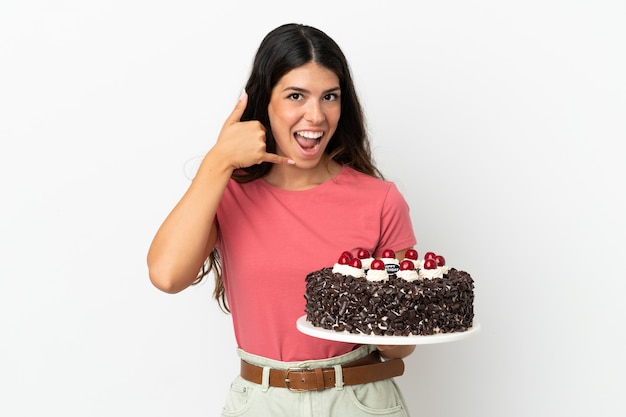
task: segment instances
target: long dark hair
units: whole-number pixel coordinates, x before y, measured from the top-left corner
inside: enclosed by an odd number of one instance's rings
[[[334,72],[340,80],[341,113],[337,128],[325,151],[332,159],[340,164],[349,166],[358,171],[382,179],[383,175],[374,164],[362,108],[357,96],[347,61],[342,51],[333,39],[320,30],[310,26],[292,23],[280,26],[268,33],[261,43],[255,57],[250,76],[245,88],[248,95],[248,104],[241,120],[258,120],[266,127],[266,148],[268,152],[276,152],[276,143],[271,130],[268,112],[268,108],[273,88],[286,73],[307,63],[314,62]],[[215,274],[215,284],[214,295],[223,310],[228,311],[223,283],[221,276],[221,266],[218,251],[214,249],[205,263],[199,276],[198,281],[213,270]],[[270,171],[272,164],[265,162],[233,173],[232,178],[241,183],[253,181],[264,176]]]

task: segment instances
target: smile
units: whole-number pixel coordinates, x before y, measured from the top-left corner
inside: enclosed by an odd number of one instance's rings
[[[300,136],[306,139],[317,139],[321,138],[322,135],[323,137],[323,132],[319,131],[300,131],[295,133],[296,136]]]
[[[294,134],[296,141],[302,150],[307,152],[311,152],[315,151],[320,143],[323,136],[325,132],[319,131],[299,131]]]

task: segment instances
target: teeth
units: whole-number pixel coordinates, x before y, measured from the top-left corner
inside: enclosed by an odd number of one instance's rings
[[[300,131],[302,132],[297,132],[298,135],[308,139],[319,139],[323,134],[323,132],[316,132],[304,131]]]

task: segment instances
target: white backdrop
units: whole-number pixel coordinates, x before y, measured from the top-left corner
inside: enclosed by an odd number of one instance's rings
[[[622,396],[626,366],[620,334],[623,330],[625,281],[623,272],[626,200],[623,141],[626,137],[626,5],[619,1],[526,1],[350,2],[238,1],[234,2],[119,0],[110,1],[46,0],[4,0],[0,6],[0,415],[10,417],[49,415],[80,416],[218,416],[231,377],[239,370],[230,320],[211,299],[212,282],[168,296],[148,284],[145,254],[156,229],[189,184],[182,171],[186,162],[209,149],[247,78],[253,54],[266,31],[290,21],[315,25],[336,39],[348,56],[367,114],[378,163],[389,180],[395,180],[411,205],[420,254],[430,249],[444,254],[451,265],[470,271],[476,280],[476,313],[483,327],[481,334],[465,341],[416,348],[400,381],[413,416],[624,416]]]

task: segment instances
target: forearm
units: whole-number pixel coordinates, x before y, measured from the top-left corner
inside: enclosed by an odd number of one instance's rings
[[[376,345],[377,348],[384,359],[404,358],[410,355],[415,349],[415,345]]]
[[[232,168],[226,164],[212,149],[205,157],[194,179],[186,192],[164,221],[155,236],[148,253],[148,264],[150,279],[157,288],[169,293],[177,293],[192,284],[208,254],[213,249],[217,235],[214,223],[215,213],[232,172]]]

